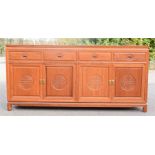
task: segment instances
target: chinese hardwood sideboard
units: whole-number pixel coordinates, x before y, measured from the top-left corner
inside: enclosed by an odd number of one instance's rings
[[[8,101],[7,106],[8,110],[12,110],[12,105],[21,106],[66,107],[142,107],[144,112],[147,112],[147,97],[149,50],[147,46],[70,46],[48,45],[7,45],[6,48],[7,83],[7,97]]]

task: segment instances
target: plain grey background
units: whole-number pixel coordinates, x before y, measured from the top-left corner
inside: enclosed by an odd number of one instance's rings
[[[7,107],[6,90],[6,72],[5,59],[6,58],[2,57],[0,59],[0,115],[3,116],[155,116],[155,72],[154,70],[150,70],[149,73],[149,78],[148,97],[148,112],[146,113],[142,112],[142,109],[140,108],[42,108],[44,107],[40,108],[34,107],[36,108],[24,107],[19,107],[13,106],[13,110],[11,111],[7,111]]]

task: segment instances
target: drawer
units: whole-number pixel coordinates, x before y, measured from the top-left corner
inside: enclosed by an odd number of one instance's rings
[[[87,60],[85,61],[92,60],[90,61],[95,60],[93,61],[97,60],[102,61],[107,61],[111,60],[111,53],[109,52],[104,52],[106,53],[100,52],[90,51],[86,52],[88,51],[82,51],[84,52],[79,52],[79,60],[84,60],[82,61]]]
[[[9,55],[9,59],[12,60],[41,60],[42,58],[42,53],[40,52],[10,52]]]
[[[144,53],[115,53],[114,56],[114,60],[117,61],[146,61],[146,54]]]
[[[45,51],[44,55],[44,59],[47,60],[76,60],[76,50],[72,49],[52,49],[54,50],[46,51]]]

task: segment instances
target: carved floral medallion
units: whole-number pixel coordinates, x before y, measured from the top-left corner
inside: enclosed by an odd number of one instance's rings
[[[130,74],[123,76],[121,80],[121,89],[127,91],[131,91],[135,89],[136,83],[136,79]]]
[[[64,89],[67,83],[67,82],[66,78],[62,75],[56,75],[53,79],[51,83],[51,86],[55,89]]]

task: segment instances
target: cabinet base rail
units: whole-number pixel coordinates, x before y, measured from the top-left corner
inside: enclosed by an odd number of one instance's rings
[[[12,110],[12,106],[15,105],[15,106],[28,107],[75,107],[75,108],[77,107],[90,108],[88,107],[93,108],[121,108],[138,107],[142,107],[143,112],[147,112],[147,104],[135,103],[137,104],[133,103],[109,103],[111,104],[107,103],[102,103],[94,102],[96,103],[92,102],[94,103],[87,102],[89,103],[84,102],[70,103],[55,103],[51,102],[47,103],[35,102],[20,102],[22,103],[16,102],[8,102],[7,106],[7,110],[10,111]]]

